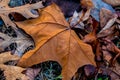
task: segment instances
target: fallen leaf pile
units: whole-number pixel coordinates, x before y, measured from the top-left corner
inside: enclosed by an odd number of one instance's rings
[[[11,3],[15,1],[6,0],[1,0],[0,3],[0,43],[0,75],[0,79],[11,80],[62,80],[115,80],[120,79],[120,74],[119,76],[120,71],[115,71],[114,68],[118,69],[119,65],[120,53],[120,13],[119,0],[115,0],[115,2],[107,0],[79,0],[81,1],[75,0],[76,1],[68,0],[26,0],[26,3],[22,2],[16,5]],[[53,62],[57,62],[54,65]],[[49,67],[50,68],[46,68],[46,66]],[[44,68],[43,66],[44,63]]]

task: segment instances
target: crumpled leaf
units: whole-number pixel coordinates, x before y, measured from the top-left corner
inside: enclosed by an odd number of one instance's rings
[[[62,69],[63,80],[70,80],[75,72],[76,72],[78,68],[86,64],[91,64],[95,65],[94,59],[94,55],[92,51],[91,46],[88,45],[82,42],[75,33],[75,32],[68,27],[69,26],[67,22],[65,20],[63,16],[63,15],[58,7],[54,4],[52,5],[47,7],[39,13],[42,15],[40,17],[36,19],[30,20],[23,22],[17,22],[17,25],[30,35],[31,35],[35,42],[36,48],[35,46],[34,50],[29,51],[25,54],[23,56],[18,63],[18,66],[27,67],[29,67],[33,65],[38,64],[42,62],[50,60],[57,61],[62,66],[63,70]],[[34,28],[34,32],[33,30]]]
[[[113,6],[119,6],[120,4],[120,0],[113,0],[115,1],[111,0],[102,0],[105,2]]]
[[[84,25],[85,24],[81,23],[77,25],[77,24],[79,21],[80,16],[79,15],[83,13],[77,13],[77,11],[75,11],[73,15],[71,20],[70,21],[70,26],[73,27],[77,28],[84,29]]]
[[[75,28],[84,29],[85,25],[83,22],[84,21],[88,20],[90,16],[90,10],[92,9],[88,9],[86,12],[82,11],[79,13],[78,13],[75,11],[73,15],[71,21],[70,19],[70,24],[71,28]]]
[[[33,48],[34,47],[34,43],[32,39],[27,35],[26,34],[21,32],[22,31],[18,29],[16,30],[15,31],[17,35],[17,37],[9,36],[6,34],[0,32],[0,39],[1,37],[0,41],[1,39],[0,43],[1,41],[0,46],[0,52],[6,51],[5,50],[6,48],[10,46],[10,45],[14,43],[18,45],[14,46],[15,48],[15,50],[12,50],[12,53],[16,54],[14,55],[22,56],[25,51]]]
[[[113,55],[115,55],[115,58],[114,56],[112,62],[111,60],[111,65],[114,65],[117,58],[120,57],[120,50],[110,39],[106,38],[103,39],[105,46],[104,45],[105,48],[104,49],[109,52],[112,52]]]
[[[100,21],[100,16],[99,18],[100,10],[103,8],[110,10],[113,14],[115,11],[112,7],[112,6],[106,3],[101,0],[92,0],[92,1],[94,5],[94,7],[91,11],[91,16],[97,20],[98,21]]]
[[[83,41],[90,44],[96,42],[96,38],[97,40],[96,36],[97,28],[99,23],[95,20],[93,18],[92,23],[92,30],[89,34],[85,35]]]
[[[10,26],[15,27],[16,26],[9,18],[9,14],[13,12],[20,13],[21,14],[26,18],[35,18],[39,16],[40,15],[36,15],[32,13],[32,10],[35,9],[43,8],[42,2],[41,1],[37,3],[33,4],[29,5],[31,4],[27,4],[19,7],[12,8],[8,6],[8,4],[10,0],[1,0],[0,5],[0,16],[3,20],[6,26],[9,27]]]
[[[88,34],[84,36],[83,40],[86,44],[87,43],[91,45],[93,50],[95,54],[95,57],[96,61],[102,61],[102,57],[101,59],[102,55],[100,51],[100,45],[99,41],[97,37],[97,31],[99,24],[96,20],[93,19],[92,22],[92,26],[93,30]]]
[[[12,55],[11,52],[3,52],[5,53],[1,53],[0,56],[0,64],[2,64],[11,60],[19,60],[21,58],[15,55]]]
[[[22,74],[22,70],[23,71],[26,69],[16,66],[12,66],[8,65],[0,64],[0,67],[3,71],[4,69],[4,75],[6,79],[7,80],[29,80],[29,79],[26,75]]]

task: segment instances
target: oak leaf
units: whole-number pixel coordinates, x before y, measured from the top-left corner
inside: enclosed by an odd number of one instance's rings
[[[54,4],[52,4],[44,9],[40,12],[41,16],[39,18],[22,22],[15,23],[27,33],[30,35],[31,35],[35,42],[36,47],[32,50],[29,51],[25,54],[22,57],[18,63],[18,66],[25,67],[29,67],[33,65],[40,64],[38,63],[44,62],[50,60],[56,61],[61,64],[62,68],[63,68],[62,70],[63,80],[70,80],[79,67],[84,66],[82,65],[89,64],[96,65],[94,59],[94,55],[90,46],[81,41],[73,30],[71,30],[68,24],[64,18],[63,15],[58,7]]]
[[[34,4],[28,4],[21,6],[12,8],[8,6],[8,4],[10,0],[1,0],[0,3],[0,16],[3,20],[4,21],[6,26],[9,27],[10,26],[15,27],[16,25],[10,20],[9,15],[9,14],[14,12],[22,14],[25,18],[35,18],[39,16],[40,15],[36,15],[32,13],[32,10],[35,9],[43,8],[42,1],[39,2]]]
[[[25,51],[31,48],[33,48],[34,44],[34,43],[30,37],[24,33],[19,29],[15,29],[15,30],[17,37],[10,36],[1,32],[0,33],[0,39],[1,37],[0,41],[1,39],[0,44],[0,52],[2,52],[6,50],[6,48],[10,46],[11,44],[15,43],[16,45],[15,47],[14,45],[15,49],[16,50],[9,50],[12,51],[13,54],[20,56],[22,56]]]
[[[3,52],[5,53],[1,53],[0,56],[0,64],[2,64],[11,60],[19,60],[21,58],[16,55],[12,55],[11,52]]]
[[[15,55],[12,55],[11,52],[3,52],[5,53],[1,53],[0,56],[0,70],[1,68],[4,72],[4,75],[6,79],[7,80],[16,80],[17,79],[28,80],[28,77],[25,75],[21,73],[21,72],[25,70],[25,68],[23,68],[16,66],[10,65],[6,65],[3,63],[13,60],[18,60],[21,58]]]
[[[26,70],[25,69],[17,66],[13,66],[9,65],[0,64],[0,67],[3,71],[4,69],[4,75],[6,78],[6,80],[29,80],[29,78],[24,74],[22,74],[22,71]]]

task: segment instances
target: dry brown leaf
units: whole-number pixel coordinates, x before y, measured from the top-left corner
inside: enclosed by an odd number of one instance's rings
[[[102,0],[109,4],[113,6],[119,6],[120,4],[120,0]]]
[[[92,30],[89,34],[85,35],[83,41],[87,43],[91,43],[89,44],[96,42],[97,37],[96,39],[96,37],[97,33],[96,35],[98,24],[99,24],[96,20],[92,19],[92,23],[91,27],[92,25]]]
[[[102,61],[101,55],[102,57],[102,55],[100,51],[100,44],[98,39],[97,38],[97,31],[99,24],[96,20],[93,19],[92,22],[92,28],[93,28],[92,32],[91,32],[88,34],[84,36],[83,40],[86,44],[87,43],[91,45],[96,57],[95,56],[96,61]]]
[[[117,18],[117,16],[109,20],[105,26],[104,25],[104,29],[103,27],[102,29],[99,33],[103,32],[103,31],[112,27],[112,26],[115,22]]]
[[[100,38],[107,37],[115,33],[115,27],[116,25],[111,26],[113,27],[108,28],[97,34],[97,38]],[[113,36],[112,35],[112,37],[113,37]]]
[[[21,14],[26,18],[35,18],[39,16],[40,15],[36,15],[31,12],[34,8],[35,9],[43,8],[42,1],[38,2],[34,4],[28,4],[21,6],[12,8],[8,6],[8,4],[10,0],[1,0],[0,3],[0,16],[3,20],[4,21],[6,26],[9,27],[10,26],[15,27],[16,26],[9,18],[9,14],[13,12],[20,13]]]
[[[116,55],[115,56],[111,62],[111,65],[114,66],[115,62],[118,57],[120,57],[120,50],[112,41],[107,38],[105,38],[103,39],[105,44],[107,45],[105,45],[106,47],[106,51],[113,52],[112,54]]]
[[[102,29],[105,25],[106,25],[109,20],[115,17],[115,16],[111,11],[104,8],[102,8],[100,12],[100,25]]]
[[[1,53],[0,56],[0,64],[2,64],[11,60],[19,60],[21,58],[16,55],[11,55],[11,52],[3,52],[5,53]]]
[[[94,59],[94,55],[92,51],[91,46],[88,45],[82,42],[75,33],[75,32],[68,27],[69,26],[65,19],[64,19],[63,15],[58,7],[54,4],[50,6],[49,6],[41,11],[43,12],[40,12],[41,16],[39,18],[22,22],[17,23],[18,26],[24,30],[30,35],[31,35],[35,42],[36,47],[35,48],[34,50],[29,51],[24,55],[23,56],[20,60],[18,64],[18,66],[27,67],[29,67],[36,64],[46,61],[51,60],[56,61],[60,63],[63,69],[62,71],[63,79],[64,80],[70,80],[77,70],[80,67],[86,64],[91,64],[96,65]]]
[[[12,60],[18,60],[21,58],[15,55],[11,55],[11,52],[4,52],[6,53],[1,53],[0,56],[0,70],[1,68],[4,72],[4,75],[6,79],[7,80],[15,80],[19,79],[24,80],[28,80],[28,77],[21,73],[24,69],[25,71],[25,69],[20,67],[7,65],[4,65],[4,63]]]
[[[106,50],[106,46],[104,45],[103,44],[101,48],[102,48],[103,57],[104,59],[105,60],[110,63],[111,59],[112,59],[112,55],[110,54],[111,53]]]
[[[26,69],[16,66],[12,66],[8,65],[0,64],[0,69],[4,70],[4,75],[6,79],[7,80],[29,80],[29,78],[24,74],[22,74],[22,70],[23,71]]]

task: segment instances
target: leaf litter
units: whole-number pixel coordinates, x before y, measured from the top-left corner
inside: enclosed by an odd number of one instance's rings
[[[119,69],[120,63],[120,23],[120,15],[119,0],[112,1],[112,0],[73,0],[32,0],[20,0],[22,1],[16,0],[17,4],[14,0],[0,0],[0,18],[1,16],[0,23],[0,53],[1,51],[0,58],[0,75],[1,73],[0,79],[3,80],[120,80],[120,73]],[[44,9],[43,7],[44,4]]]

